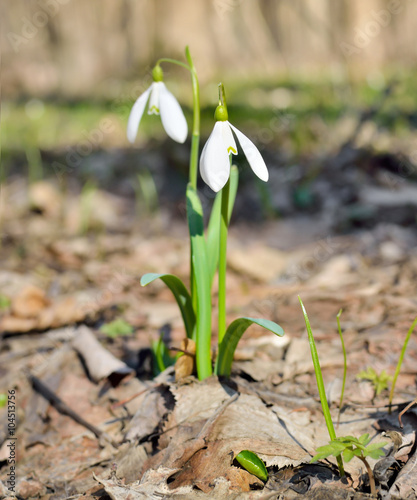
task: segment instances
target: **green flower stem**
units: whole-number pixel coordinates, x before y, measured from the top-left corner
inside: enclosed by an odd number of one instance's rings
[[[156,66],[163,62],[168,63],[174,64],[182,67],[190,71],[191,71],[191,67],[186,64],[180,61],[174,59],[168,58],[162,58],[157,61]]]
[[[189,68],[192,82],[193,100],[193,123],[191,143],[191,147],[189,169],[189,182],[194,189],[197,190],[197,181],[198,161],[199,151],[200,129],[200,109],[199,88],[199,84],[195,67],[192,60],[188,45],[185,50],[186,57],[189,64]],[[194,308],[197,312],[197,294],[195,293],[196,285],[194,274],[194,269],[192,259],[192,248],[191,246],[190,279],[191,295]]]
[[[193,123],[191,145],[189,181],[195,190],[197,185],[198,158],[199,150],[200,128],[200,109],[199,88],[199,84],[196,70],[192,60],[188,46],[187,45],[185,52],[188,64],[182,62],[171,58],[162,58],[157,61],[156,66],[157,66],[161,63],[171,63],[182,67],[190,71],[192,81],[193,101]]]
[[[162,58],[157,61],[157,65],[163,62],[175,64],[188,70],[191,74],[193,97],[193,123],[191,143],[190,161],[189,166],[189,182],[195,191],[197,188],[198,158],[199,154],[200,126],[200,109],[199,88],[199,84],[196,70],[192,60],[188,45],[185,50],[186,57],[188,64],[169,58]],[[194,311],[197,312],[197,304],[198,300],[196,292],[196,284],[194,274],[192,249],[191,247],[190,264],[190,280],[191,294]]]
[[[189,181],[195,190],[196,189],[197,183],[198,158],[199,150],[200,128],[200,109],[199,86],[196,70],[192,60],[188,45],[185,50],[186,56],[188,62],[192,80],[193,100],[193,122],[191,146],[190,162]]]
[[[229,197],[230,189],[230,177],[221,192],[221,213],[220,228],[219,251],[218,285],[218,343],[220,346],[226,331],[226,279],[227,257],[228,218]]]

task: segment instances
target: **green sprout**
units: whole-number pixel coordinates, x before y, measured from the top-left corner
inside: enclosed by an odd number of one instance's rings
[[[144,169],[139,173],[137,175],[137,184],[134,185],[136,197],[137,212],[139,215],[142,211],[142,207],[144,206],[146,213],[150,214],[154,212],[158,206],[158,195],[156,187],[155,182],[151,173],[148,169]]]
[[[128,323],[124,319],[119,318],[109,323],[105,324],[101,326],[100,331],[109,337],[114,339],[118,337],[131,335],[133,332],[133,327]]]
[[[378,375],[373,367],[367,367],[367,369],[362,371],[355,377],[360,380],[369,380],[372,384],[374,388],[374,397],[380,395],[384,390],[388,388],[388,384],[392,379],[393,377],[387,374],[388,373],[384,370]]]
[[[26,152],[26,156],[28,165],[28,176],[29,184],[33,184],[33,183],[42,179],[43,175],[43,171],[42,160],[40,151],[38,147],[28,147],[25,152]]]
[[[390,392],[389,399],[389,413],[391,413],[391,407],[394,394],[395,387],[398,376],[400,372],[405,353],[409,340],[413,331],[417,324],[417,316],[414,320],[407,333],[400,355],[395,372]]]
[[[337,420],[337,424],[339,427],[341,413],[343,402],[345,387],[347,371],[347,357],[346,352],[343,335],[340,322],[340,317],[342,312],[341,308],[339,312],[337,315],[337,320],[338,330],[341,341],[342,348],[344,360],[343,382],[342,383],[341,394],[340,399],[338,416]]]
[[[164,332],[161,333],[158,339],[153,341],[151,347],[153,358],[153,372],[154,376],[158,375],[162,372],[168,367],[174,365],[180,354],[176,356],[171,356],[170,351],[166,344],[163,340]]]
[[[313,463],[333,455],[337,459],[343,456],[344,462],[349,462],[352,458],[356,457],[364,463],[369,479],[371,494],[376,497],[376,487],[373,472],[366,458],[378,459],[386,454],[383,452],[382,448],[389,443],[385,442],[382,442],[370,444],[369,434],[366,433],[358,438],[351,436],[346,436],[333,439],[326,445],[317,448],[316,454],[311,460]]]
[[[310,346],[311,353],[316,377],[317,386],[319,393],[320,400],[325,420],[331,442],[337,439],[330,412],[328,402],[326,396],[322,373],[316,346],[308,316],[303,303],[300,297],[298,297],[301,305],[306,325]],[[340,474],[343,478],[345,474],[341,455],[340,454],[336,457]]]

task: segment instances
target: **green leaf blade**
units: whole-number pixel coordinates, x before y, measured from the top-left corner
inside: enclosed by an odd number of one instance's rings
[[[300,296],[298,296],[305,322],[310,346],[311,355],[315,372],[318,391],[324,416],[330,439],[334,441],[336,439],[336,435],[330,412],[327,400],[318,354],[314,338],[308,316],[305,308]],[[340,456],[337,457],[339,471],[342,476],[344,476],[343,462]]]
[[[196,321],[195,315],[190,294],[182,281],[176,275],[166,274],[148,273],[143,275],[140,281],[141,286],[145,286],[160,278],[171,291],[179,307],[183,320],[188,339],[192,337]]]
[[[283,336],[285,331],[277,324],[269,320],[246,317],[242,317],[235,320],[230,324],[219,347],[218,357],[216,363],[216,371],[217,375],[222,376],[229,377],[231,373],[231,369],[234,353],[237,345],[242,336],[249,326],[256,324],[266,329],[279,336]]]
[[[197,296],[196,330],[196,360],[198,377],[201,380],[212,375],[211,356],[211,281],[209,273],[208,264],[206,242],[204,236],[203,209],[197,192],[190,183],[188,184],[186,193],[187,203],[187,216],[191,241],[191,256],[195,285],[195,292]]]

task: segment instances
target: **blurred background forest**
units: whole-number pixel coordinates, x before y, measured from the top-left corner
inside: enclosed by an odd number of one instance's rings
[[[188,283],[190,258],[184,197],[188,175],[192,112],[191,80],[185,68],[163,63],[165,85],[179,99],[188,123],[188,139],[180,145],[167,137],[158,116],[144,114],[133,146],[126,138],[127,119],[134,102],[152,83],[152,68],[160,57],[185,60],[184,48],[188,45],[201,83],[201,149],[213,128],[219,81],[225,85],[230,122],[255,142],[269,169],[268,184],[256,178],[242,153],[233,158],[239,169],[239,183],[228,240],[227,312],[229,320],[239,315],[277,320],[286,332],[285,343],[264,342],[259,331],[247,335],[241,356],[245,398],[250,382],[268,380],[268,392],[255,392],[275,423],[289,436],[289,450],[295,450],[294,439],[302,446],[293,460],[276,437],[285,465],[281,477],[287,492],[289,464],[299,464],[324,427],[315,404],[316,384],[308,361],[311,353],[297,296],[305,301],[329,378],[328,396],[337,406],[342,360],[334,317],[343,309],[342,325],[347,341],[349,372],[346,400],[355,401],[351,414],[343,413],[342,420],[367,425],[368,420],[354,416],[376,396],[370,383],[364,389],[353,376],[369,366],[380,374],[393,373],[405,334],[416,315],[417,279],[417,0],[4,0],[0,2],[1,38],[0,298],[0,381],[0,397],[7,388],[18,387],[17,397],[19,498],[74,498],[97,486],[91,474],[126,474],[126,484],[137,479],[147,454],[155,458],[157,446],[163,448],[164,471],[170,470],[169,460],[180,455],[193,457],[182,469],[194,479],[194,458],[203,457],[205,488],[217,483],[218,463],[230,465],[230,456],[207,437],[209,452],[182,452],[167,430],[186,444],[206,441],[206,422],[197,437],[181,433],[200,429],[199,418],[208,418],[208,410],[201,413],[194,396],[185,396],[174,419],[166,412],[178,393],[157,389],[142,395],[159,414],[143,412],[133,421],[144,428],[131,438],[142,445],[122,449],[129,420],[145,400],[135,397],[151,387],[141,383],[162,368],[153,354],[166,354],[164,345],[178,347],[185,334],[177,307],[168,291],[155,283],[142,289],[139,277],[149,272],[174,274]],[[85,326],[122,364],[117,381],[133,370],[137,375],[113,393],[111,374],[94,377],[88,362],[82,364],[71,348]],[[99,428],[100,443],[34,393],[25,376],[31,371],[75,412]],[[404,362],[401,400],[415,397],[417,346],[413,335]],[[207,219],[215,195],[199,178],[197,188]],[[0,434],[0,481],[6,481],[6,433]],[[121,445],[120,455],[104,443],[107,432]],[[304,498],[305,472],[293,468],[301,482],[295,484]],[[405,425],[414,444],[415,413]],[[369,427],[369,432],[385,429],[385,417]],[[220,420],[226,406],[209,401]],[[186,401],[193,401],[189,418],[181,415]],[[414,487],[410,467],[401,477]],[[184,480],[174,472],[170,488]],[[244,448],[257,450],[258,436],[253,447],[245,437]],[[213,289],[214,313],[217,303],[215,278]],[[192,499],[201,491],[193,481]],[[275,390],[286,398],[269,399]],[[222,444],[231,441],[214,431]],[[105,498],[96,489],[91,498]],[[282,421],[276,409],[283,405]],[[383,414],[371,411],[376,420]]]
[[[2,36],[2,178],[20,173],[32,180],[51,174],[61,183],[62,177],[97,183],[101,187],[115,187],[113,180],[116,171],[121,192],[135,196],[135,188],[121,177],[137,173],[138,167],[151,174],[151,180],[163,201],[165,183],[173,191],[171,177],[167,184],[162,173],[169,162],[185,180],[187,169],[186,148],[167,141],[159,120],[145,117],[142,121],[136,144],[143,149],[141,156],[129,146],[125,134],[127,118],[133,102],[151,84],[151,67],[160,56],[184,59],[184,46],[189,45],[200,78],[202,109],[202,139],[206,138],[212,128],[218,81],[225,82],[232,122],[251,136],[265,154],[272,172],[269,191],[259,187],[258,202],[264,214],[286,214],[295,209],[317,207],[323,194],[312,185],[320,176],[322,159],[337,155],[346,144],[354,147],[357,167],[357,152],[366,149],[377,155],[390,155],[381,162],[388,173],[387,183],[414,179],[417,154],[415,81],[417,54],[417,2],[413,0],[199,0],[16,0],[1,3]],[[181,68],[165,64],[165,81],[184,107],[189,124],[191,120],[191,97],[189,77]],[[358,195],[350,193],[345,199],[352,201]],[[176,193],[182,196],[181,186]]]

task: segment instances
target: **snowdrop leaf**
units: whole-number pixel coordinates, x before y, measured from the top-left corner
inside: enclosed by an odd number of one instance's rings
[[[204,236],[203,212],[201,203],[196,190],[188,183],[186,195],[187,201],[187,214],[191,243],[191,248],[193,275],[195,285],[193,293],[197,293],[197,306],[196,337],[197,341],[196,350],[197,370],[199,379],[203,379],[212,375],[212,370],[210,354],[211,350],[211,283],[209,273],[206,246],[206,242]]]
[[[173,294],[180,309],[186,331],[187,337],[191,338],[195,327],[196,320],[191,298],[190,294],[181,280],[174,275],[168,274],[163,274],[150,273],[143,275],[140,282],[143,287],[151,283],[157,279],[161,279],[166,284]]]
[[[242,317],[232,322],[227,329],[224,337],[219,347],[218,356],[216,362],[216,371],[219,376],[230,376],[234,353],[237,345],[242,336],[249,326],[256,324],[266,329],[279,336],[283,336],[285,331],[276,323],[266,319],[258,319],[247,317]]]

